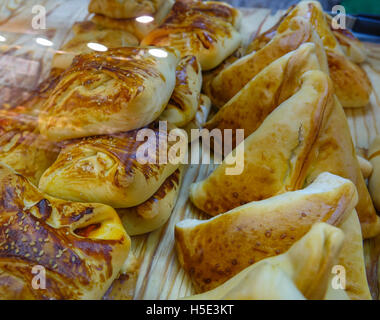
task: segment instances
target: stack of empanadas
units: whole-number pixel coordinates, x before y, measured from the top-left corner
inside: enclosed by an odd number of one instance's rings
[[[168,13],[174,1],[172,0],[109,0],[91,0],[88,11],[95,14],[92,21],[101,26],[112,29],[118,29],[126,31],[132,34],[141,40],[145,35],[155,28],[160,25]]]

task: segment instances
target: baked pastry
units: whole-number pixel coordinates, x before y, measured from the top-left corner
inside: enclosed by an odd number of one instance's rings
[[[365,72],[357,65],[353,63],[345,56],[344,51],[340,45],[336,37],[337,32],[333,32],[327,22],[326,17],[319,2],[315,1],[301,1],[292,9],[286,15],[277,26],[277,30],[272,28],[262,35],[249,46],[249,50],[257,50],[263,46],[268,41],[289,24],[293,17],[302,17],[307,19],[312,24],[316,31],[323,41],[323,44],[326,51],[331,76],[337,96],[344,107],[363,107],[368,103],[372,88],[371,84]],[[352,49],[350,53],[351,60],[362,60],[354,55],[355,49]],[[347,33],[343,36],[337,36],[342,41],[347,40]],[[356,41],[350,41],[352,47]]]
[[[139,21],[138,16],[133,17],[129,18],[120,18],[116,19],[108,15],[108,13],[102,14],[95,14],[91,20],[98,25],[106,28],[113,29],[117,29],[129,32],[135,36],[141,41],[148,33],[159,26],[163,21],[168,14],[172,6],[173,6],[174,0],[165,0],[158,8],[158,10],[153,14],[148,16],[153,17],[153,21],[148,22],[146,21]]]
[[[380,186],[380,137],[378,134],[372,142],[369,149],[368,154],[368,158],[373,167],[373,171],[371,176],[369,179],[369,191],[371,195],[374,205],[379,212],[380,210],[380,192],[379,194]]]
[[[91,0],[88,9],[89,13],[101,14],[106,16],[110,18],[121,19],[133,18],[145,15],[152,15],[156,13],[166,0],[102,0]]]
[[[180,166],[173,174],[168,177],[158,189],[153,196],[138,206],[128,208],[118,209],[117,210],[125,229],[130,236],[138,235],[150,232],[157,229],[166,223],[170,216],[174,207],[180,190],[183,170]]]
[[[176,85],[167,107],[160,116],[160,120],[168,121],[177,126],[178,127],[182,127],[184,126],[194,119],[196,113],[199,105],[200,94],[202,83],[202,77],[201,68],[197,59],[195,56],[185,56],[179,63],[176,70]]]
[[[37,119],[32,113],[33,110],[28,110],[27,107],[20,106],[9,110],[0,109],[0,161],[8,165],[28,179],[36,186],[42,174],[55,160],[59,153],[60,147],[56,144],[49,141],[39,134],[37,126]]]
[[[284,300],[323,299],[328,285],[329,275],[339,253],[343,243],[344,235],[342,231],[325,223],[316,223],[311,228],[301,239],[296,242],[283,254],[265,259],[248,267],[223,284],[205,293],[185,298],[199,300],[217,300],[221,299],[226,300]]]
[[[318,58],[322,70],[328,73],[328,67],[325,53],[323,48],[323,44],[321,40],[314,30],[312,26],[308,21],[301,17],[295,17],[288,22],[290,23],[283,27],[269,43],[261,49],[244,56],[222,70],[212,81],[210,85],[210,97],[214,106],[221,107],[231,99],[253,78],[262,70],[272,62],[290,52],[297,49],[304,43],[311,42],[315,44],[315,52]]]
[[[59,82],[44,105],[39,117],[39,126],[40,132],[51,140],[58,141],[81,137],[121,132],[143,127],[158,118],[166,106],[172,94],[175,84],[175,70],[179,60],[177,52],[169,48],[163,49],[125,47],[125,48],[110,49],[106,52],[80,55],[75,58],[72,65],[61,77]]]
[[[130,33],[120,30],[102,28],[89,21],[85,21],[77,24],[76,29],[81,32],[75,34],[71,39],[60,48],[54,56],[52,62],[52,68],[67,69],[71,64],[75,56],[79,54],[89,53],[94,51],[87,45],[90,43],[100,44],[108,48],[114,48],[130,46],[138,46],[139,42],[137,38]],[[83,23],[83,27],[79,25]],[[87,29],[86,32],[83,30]]]
[[[307,70],[320,70],[320,64],[315,53],[315,45],[311,43],[306,43],[301,45],[298,49],[292,51],[268,65],[254,77],[205,124],[205,128],[210,130],[217,128],[221,130],[232,129],[232,149],[236,147],[235,141],[237,129],[244,129],[244,137],[246,138],[258,128],[262,122],[274,109],[298,90],[300,84],[299,79]],[[215,141],[222,146],[223,141]]]
[[[190,197],[193,203],[201,210],[211,215],[222,213],[249,202],[265,199],[277,194],[292,190],[297,190],[310,183],[321,173],[327,171],[351,180],[355,183],[359,194],[359,202],[356,209],[362,226],[362,231],[365,238],[374,236],[380,232],[380,220],[375,211],[358,164],[347,121],[343,109],[334,95],[331,82],[326,74],[320,71],[313,70],[305,73],[300,79],[300,89],[292,96],[275,109],[262,123],[258,129],[254,132],[230,154],[224,160],[205,180],[192,184],[190,188]],[[229,170],[241,168],[238,174],[230,174]]]
[[[370,177],[372,173],[373,169],[373,167],[370,161],[369,161],[363,157],[359,155],[357,155],[358,162],[362,173],[363,174],[363,178],[366,179]]]
[[[140,205],[154,195],[167,178],[177,170],[187,150],[187,142],[184,138],[179,142],[168,141],[168,134],[175,133],[179,136],[183,136],[183,132],[178,128],[168,132],[164,128],[160,128],[156,122],[149,127],[146,133],[150,135],[146,142],[145,131],[138,130],[112,135],[95,136],[71,141],[64,145],[55,163],[45,171],[40,180],[39,188],[50,195],[60,198],[76,201],[104,203],[116,208],[125,208]],[[170,158],[171,147],[178,147],[184,151],[177,163]],[[163,149],[160,155],[161,145],[166,140],[169,150]],[[167,162],[163,157],[166,152]]]
[[[51,197],[42,193],[25,178],[1,164],[0,169],[0,187],[2,200],[0,206],[0,294],[2,299],[100,299],[116,277],[128,255],[130,244],[130,239],[123,228],[119,218],[113,208],[101,204],[69,202]],[[40,291],[34,287],[36,273],[33,268],[37,265],[44,268],[46,277],[46,289]]]
[[[233,8],[226,3],[213,1],[185,0],[177,0],[163,24],[149,33],[142,41],[140,45],[147,46],[169,46],[174,47],[180,51],[182,56],[194,55],[198,58],[203,70],[209,70],[217,66],[237,49],[241,41],[241,37],[238,31],[240,24],[240,14],[238,10]]]
[[[191,278],[197,292],[203,292],[214,288],[223,283],[250,265],[266,258],[286,252],[294,243],[305,235],[315,222],[326,222],[335,226],[339,225],[354,208],[357,202],[357,193],[355,187],[351,181],[324,172],[312,184],[302,190],[290,192],[261,201],[255,201],[239,207],[209,220],[184,220],[176,224],[175,233],[176,245],[179,261]]]

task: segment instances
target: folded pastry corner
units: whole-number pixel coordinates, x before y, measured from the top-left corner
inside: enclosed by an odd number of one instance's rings
[[[296,300],[311,299],[318,300],[323,299],[328,285],[329,275],[343,244],[344,235],[341,230],[326,223],[315,223],[307,233],[297,241],[283,254],[267,258],[246,268],[236,275],[221,285],[207,292],[186,298],[184,299],[209,300],[225,299],[248,300]]]
[[[102,204],[70,202],[48,196],[41,192],[26,179],[1,163],[0,168],[0,190],[1,194],[0,215],[0,294],[3,299],[100,299],[117,276],[128,255],[130,244],[130,240],[124,229],[116,212],[110,207]],[[46,289],[40,290],[34,277],[44,269]]]
[[[184,169],[181,165],[174,173],[170,175],[150,198],[138,206],[127,208],[122,208],[116,210],[120,217],[124,227],[130,236],[139,235],[153,231],[164,225],[168,220],[173,210],[180,190],[183,172]]]
[[[167,105],[175,86],[175,71],[179,60],[178,51],[168,48],[145,48],[125,47],[123,48],[111,49],[106,52],[98,52],[76,56],[70,68],[65,71],[48,99],[45,103],[39,117],[39,126],[40,132],[51,140],[60,141],[68,139],[127,131],[143,127],[158,118]]]
[[[141,43],[142,46],[170,46],[176,48],[180,51],[182,56],[194,55],[198,58],[203,70],[209,70],[217,66],[226,58],[234,52],[240,44],[241,40],[240,34],[238,30],[241,16],[238,10],[223,2],[191,0],[177,0],[163,23],[144,37]]]
[[[41,190],[53,196],[74,201],[95,202],[107,204],[115,208],[122,208],[133,207],[141,204],[153,196],[166,179],[178,169],[180,162],[172,161],[169,154],[171,147],[180,143],[179,149],[187,151],[187,140],[182,138],[180,142],[167,142],[167,149],[161,151],[161,144],[163,140],[167,141],[171,131],[169,125],[167,131],[155,123],[146,128],[151,135],[146,142],[145,133],[140,135],[138,130],[112,135],[95,136],[71,141],[64,145],[55,163],[45,171],[40,180],[39,186]],[[179,129],[174,128],[178,135],[184,134]],[[166,153],[168,159],[159,158]],[[179,157],[185,156],[182,152]],[[148,151],[147,158],[144,153]],[[160,159],[164,160],[161,164]]]
[[[202,292],[212,289],[223,283],[250,265],[266,258],[286,252],[294,243],[305,235],[315,222],[326,222],[335,226],[339,225],[354,208],[358,199],[355,186],[351,181],[328,173],[322,173],[314,182],[304,189],[286,193],[263,200],[251,202],[208,220],[185,220],[178,223],[175,228],[176,247],[180,264],[188,272],[197,291]]]

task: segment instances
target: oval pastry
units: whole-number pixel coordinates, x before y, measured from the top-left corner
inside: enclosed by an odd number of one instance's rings
[[[86,54],[77,56],[68,70],[64,72],[55,88],[44,105],[39,117],[39,126],[40,132],[51,140],[57,141],[102,134],[108,134],[126,131],[142,127],[154,121],[162,112],[166,106],[172,94],[175,84],[175,72],[179,59],[174,49],[126,47],[108,50],[107,52]]]
[[[95,202],[107,204],[115,208],[125,208],[139,205],[149,199],[158,189],[162,184],[180,165],[172,163],[169,157],[167,163],[159,164],[159,142],[168,139],[167,131],[161,130],[154,123],[151,127],[153,135],[153,140],[148,140],[146,145],[144,139],[137,141],[139,130],[112,135],[98,136],[72,141],[64,146],[55,163],[45,171],[40,180],[39,187],[47,193],[60,198],[76,201]],[[154,151],[154,155],[148,159],[151,163],[142,164],[137,153],[145,146],[149,147],[150,143]],[[187,140],[179,143],[186,152],[187,149]],[[168,150],[176,143],[168,142]],[[175,129],[179,136],[183,134],[179,129]]]
[[[0,164],[0,191],[1,195],[0,210],[0,293],[1,299],[100,299],[117,276],[128,255],[130,247],[130,240],[123,227],[115,211],[110,207],[102,204],[70,202],[47,196],[41,192],[24,178],[5,166]],[[46,289],[40,290],[36,289],[35,274],[41,274],[41,270],[45,270],[46,284]]]

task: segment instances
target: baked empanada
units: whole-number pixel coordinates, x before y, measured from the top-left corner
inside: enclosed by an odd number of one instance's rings
[[[240,23],[240,14],[238,10],[233,8],[226,3],[213,1],[185,0],[177,0],[163,24],[149,33],[142,41],[140,45],[147,46],[151,45],[158,46],[170,46],[178,49],[183,57],[189,55],[194,55],[198,58],[203,70],[209,70],[217,66],[226,58],[234,52],[240,44],[241,37],[238,31]]]
[[[158,189],[153,196],[141,204],[137,206],[129,208],[117,209],[117,213],[119,214],[124,227],[129,235],[133,236],[150,232],[157,229],[166,223],[170,216],[175,205],[181,184],[183,169],[181,166],[173,174],[168,177]]]
[[[167,132],[159,128],[158,124],[154,124],[147,128],[152,130],[153,136],[146,141],[145,134],[138,130],[112,135],[95,136],[71,141],[64,145],[55,163],[45,171],[40,180],[39,188],[49,194],[56,197],[75,201],[94,202],[107,204],[115,208],[125,208],[140,205],[154,195],[164,181],[178,169],[180,163],[174,163],[170,157],[169,153],[173,145],[180,145],[183,150],[187,151],[187,142],[184,138],[179,142],[168,141],[168,134],[175,132],[180,136],[184,133],[179,129]],[[164,149],[160,152],[160,145],[163,141],[167,142],[168,150]],[[166,154],[167,162],[160,164],[160,160]]]
[[[223,283],[250,265],[266,258],[286,252],[294,243],[305,235],[315,222],[326,222],[336,226],[340,224],[347,214],[351,213],[357,202],[357,193],[355,187],[351,181],[324,172],[312,184],[302,190],[287,193],[264,200],[252,202],[206,221],[198,220],[185,220],[177,223],[175,230],[176,246],[180,263],[189,274],[198,292],[203,292],[214,288]]]
[[[363,107],[368,103],[372,88],[371,84],[365,72],[357,65],[353,63],[345,56],[344,51],[340,45],[336,37],[337,32],[333,32],[329,25],[320,3],[316,1],[302,1],[287,13],[287,14],[276,27],[269,30],[263,35],[260,35],[258,40],[256,40],[250,45],[249,50],[257,50],[284,28],[286,28],[293,17],[301,17],[305,18],[312,24],[316,31],[323,41],[324,48],[326,49],[327,58],[331,76],[337,96],[344,107]],[[355,48],[350,53],[348,49],[345,51],[348,52],[352,60],[361,60],[358,53],[354,54]],[[347,40],[347,34],[338,36],[341,41]],[[351,47],[355,44],[351,40]]]
[[[235,149],[237,155],[244,157],[244,166],[240,175],[227,175],[227,170],[234,167],[235,152],[229,154],[224,160],[222,164],[203,181],[192,184],[190,188],[190,197],[192,201],[198,208],[211,215],[222,213],[249,202],[265,199],[287,191],[300,189],[311,182],[321,173],[326,171],[349,179],[354,182],[358,190],[359,202],[356,208],[362,227],[362,231],[365,238],[372,237],[380,232],[380,220],[375,211],[358,164],[347,121],[343,109],[334,95],[331,82],[326,74],[320,71],[314,70],[305,73],[300,79],[300,89],[292,96],[275,109],[249,137]]]
[[[101,14],[111,18],[120,19],[133,18],[138,17],[144,15],[154,15],[158,10],[167,0],[91,0],[88,9],[89,13]]]
[[[128,255],[130,244],[130,240],[124,229],[116,212],[110,207],[102,204],[70,202],[54,198],[44,194],[31,184],[23,177],[1,164],[0,169],[0,190],[1,194],[0,215],[0,295],[2,299],[100,299],[116,277]],[[46,289],[42,289],[37,286],[43,284],[41,276],[44,270],[45,284]]]
[[[72,65],[61,77],[59,82],[44,105],[39,117],[39,126],[40,132],[51,140],[58,141],[81,137],[121,132],[143,127],[158,118],[166,106],[172,94],[175,84],[175,72],[179,59],[176,51],[169,48],[138,48],[131,47],[111,49],[106,52],[80,55],[75,58]]]
[[[52,68],[67,69],[71,64],[75,56],[79,54],[83,54],[93,52],[93,50],[87,45],[90,43],[100,44],[108,48],[114,48],[132,46],[138,46],[139,42],[137,38],[130,33],[120,30],[102,28],[89,21],[80,23],[86,25],[82,27],[77,24],[76,28],[83,31],[76,34],[66,43],[59,49],[53,58],[52,63]],[[87,33],[83,30],[87,28]],[[91,23],[94,26],[90,26]]]
[[[284,26],[269,43],[260,50],[247,54],[222,70],[211,82],[209,92],[214,106],[221,107],[231,99],[253,78],[268,65],[277,59],[290,52],[297,49],[303,44],[307,42],[312,42],[315,46],[315,54],[317,55],[320,67],[324,72],[328,73],[328,67],[322,41],[314,30],[311,24],[305,18],[297,17],[289,21],[288,25]]]
[[[302,238],[293,244],[287,252],[277,256],[265,259],[245,269],[223,284],[210,291],[190,297],[184,299],[207,300],[284,300],[323,299],[328,285],[329,275],[339,253],[343,243],[344,236],[342,231],[325,223],[316,223],[312,227]]]

